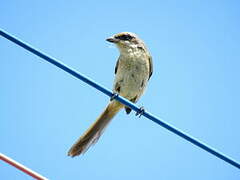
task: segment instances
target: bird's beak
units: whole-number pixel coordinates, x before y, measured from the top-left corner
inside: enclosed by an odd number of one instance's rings
[[[105,40],[112,43],[117,43],[118,41],[119,40],[113,37],[110,37]]]

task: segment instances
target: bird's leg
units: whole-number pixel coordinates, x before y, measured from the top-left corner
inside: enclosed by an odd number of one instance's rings
[[[110,97],[110,101],[114,100],[115,98],[119,96],[119,94],[117,93],[112,93],[114,94]]]
[[[143,106],[142,106],[138,109],[140,110],[136,112],[136,116],[139,116],[139,118],[144,114],[145,110]]]

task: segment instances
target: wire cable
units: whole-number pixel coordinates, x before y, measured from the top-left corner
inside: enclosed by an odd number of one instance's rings
[[[208,145],[193,137],[169,124],[165,122],[161,119],[153,115],[145,110],[142,110],[142,108],[138,108],[136,105],[124,98],[120,96],[117,96],[109,90],[101,85],[95,82],[89,78],[85,76],[71,68],[65,65],[59,61],[49,56],[34,48],[20,40],[9,34],[0,29],[0,35],[18,45],[36,55],[67,72],[91,86],[97,89],[103,93],[110,97],[112,97],[123,104],[129,107],[136,112],[143,116],[144,116],[149,119],[170,131],[175,134],[183,138],[193,144],[208,152],[217,157],[237,168],[240,169],[240,165],[237,161],[218,151]]]
[[[28,168],[14,160],[1,153],[0,154],[0,160],[2,160],[11,165],[15,167],[23,172],[27,174],[35,179],[40,180],[49,180],[45,177],[43,177],[43,176]]]

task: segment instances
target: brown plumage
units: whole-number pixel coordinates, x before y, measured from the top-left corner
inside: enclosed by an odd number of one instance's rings
[[[112,119],[120,110],[123,106],[122,104],[114,100],[106,107],[106,108],[104,111],[98,118],[95,122],[77,141],[71,148],[68,153],[68,155],[73,157],[81,154],[87,151],[89,147],[93,144],[95,144],[103,132],[104,130]]]
[[[147,49],[142,40],[138,38],[136,34],[128,32],[124,32],[114,35],[106,40],[110,42],[116,44],[120,52],[120,56],[118,59],[115,69],[115,78],[113,88],[113,92],[118,94],[122,96],[135,103],[141,96],[146,89],[147,83],[152,74],[153,69],[151,57]],[[113,99],[109,104],[104,111],[88,130],[83,134],[71,148],[68,153],[68,155],[73,157],[81,154],[87,151],[90,146],[97,142],[104,130],[107,126],[111,120],[117,113],[121,109],[124,107],[128,115],[131,111],[130,108],[123,105],[119,102]]]

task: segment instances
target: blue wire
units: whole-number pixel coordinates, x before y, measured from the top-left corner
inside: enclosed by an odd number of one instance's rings
[[[163,127],[167,129],[173,133],[181,137],[195,145],[210,153],[219,158],[239,169],[240,169],[240,164],[236,161],[227,156],[222,153],[218,152],[218,151],[194,138],[169,124],[158,118],[146,111],[142,111],[142,109],[137,107],[136,105],[124,98],[120,96],[114,96],[114,95],[111,91],[100,85],[92,80],[60,62],[53,58],[28,45],[20,40],[9,34],[0,29],[0,35],[16,44],[29,51],[45,60],[54,65],[69,73],[75,77],[81,80],[105,94],[110,97],[113,97],[120,102],[125,105],[129,107],[133,110],[149,119]]]

